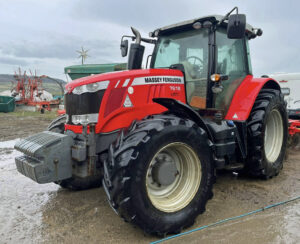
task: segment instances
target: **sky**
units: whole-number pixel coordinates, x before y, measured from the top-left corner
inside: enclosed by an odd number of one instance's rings
[[[237,5],[240,13],[246,14],[248,23],[263,30],[262,36],[250,41],[250,47],[254,76],[279,72],[300,72],[300,57],[299,53],[300,45],[300,1],[294,0],[277,1],[263,0],[174,0],[153,0],[149,1],[139,0],[51,0],[0,0],[0,24],[1,28],[0,49],[0,74],[12,74],[19,66],[24,70],[36,70],[41,75],[45,74],[54,77],[66,80],[64,73],[64,67],[82,63],[76,50],[80,50],[82,46],[90,51],[86,63],[98,63],[126,62],[127,58],[122,58],[120,52],[120,40],[122,35],[131,34],[130,26],[137,28],[143,36],[148,37],[148,33],[156,28],[186,20],[212,14],[219,14],[224,15]],[[151,47],[147,46],[147,53],[151,53]]]

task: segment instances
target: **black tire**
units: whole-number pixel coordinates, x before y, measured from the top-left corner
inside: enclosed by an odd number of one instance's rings
[[[211,147],[206,132],[191,121],[186,119],[182,119],[172,115],[157,115],[150,116],[139,122],[134,122],[126,133],[121,133],[115,145],[111,145],[108,158],[104,164],[104,176],[103,185],[108,196],[110,203],[113,208],[126,222],[130,222],[140,227],[147,233],[161,236],[170,233],[179,233],[182,229],[193,225],[196,217],[205,211],[205,206],[208,199],[212,198],[212,188],[214,181],[214,170]],[[194,196],[185,207],[174,212],[166,212],[155,207],[147,192],[146,180],[147,170],[152,159],[161,148],[175,142],[179,142],[190,147],[195,153],[200,160],[201,167],[202,171],[201,180]]]
[[[96,176],[91,176],[83,178],[79,178],[79,177],[74,176],[68,179],[55,182],[53,182],[59,185],[63,188],[68,189],[73,191],[77,191],[90,189],[100,187],[101,185],[102,177]]]
[[[60,133],[64,133],[64,124],[65,124],[67,119],[67,115],[66,114],[62,114],[64,115],[61,115],[52,121],[47,128],[48,132],[49,131]]]
[[[272,178],[272,177],[277,175],[282,168],[286,149],[288,130],[288,122],[285,102],[282,94],[278,90],[270,89],[262,89],[255,102],[247,122],[248,132],[248,156],[245,169],[245,172],[252,176],[259,177],[266,179]],[[278,141],[278,150],[274,150],[279,153],[274,153],[275,158],[271,160],[268,159],[268,153],[266,153],[268,147],[265,144],[265,135],[268,118],[273,118],[272,113],[280,115],[282,123],[282,131],[277,131],[274,133],[277,137],[282,135],[282,143],[280,148],[280,144],[281,139],[275,139],[275,145]]]
[[[100,176],[92,176],[84,178],[81,178],[74,176],[68,179],[55,182],[54,182],[62,187],[67,189],[76,191],[89,189],[99,187],[101,186],[102,175]],[[55,132],[58,133],[64,133],[64,125],[66,122],[67,117],[66,115],[62,115],[57,118],[51,122],[47,129],[49,131]]]

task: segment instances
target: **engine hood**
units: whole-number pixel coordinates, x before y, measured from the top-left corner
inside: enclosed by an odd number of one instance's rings
[[[85,77],[78,79],[72,81],[66,85],[66,90],[68,93],[72,92],[74,88],[79,86],[86,85],[92,83],[104,81],[108,81],[111,83],[115,83],[119,80],[129,79],[133,79],[138,77],[157,76],[172,76],[183,77],[183,73],[181,71],[172,69],[140,69],[138,70],[134,70],[118,71],[107,73],[100,74],[91,76]]]

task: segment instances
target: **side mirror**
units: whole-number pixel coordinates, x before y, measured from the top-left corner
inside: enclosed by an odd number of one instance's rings
[[[230,39],[241,39],[245,36],[246,24],[246,16],[243,14],[233,14],[229,16],[227,30],[227,37]]]
[[[120,47],[121,51],[121,53],[122,57],[123,57],[127,56],[128,50],[128,40],[122,40],[121,43]]]

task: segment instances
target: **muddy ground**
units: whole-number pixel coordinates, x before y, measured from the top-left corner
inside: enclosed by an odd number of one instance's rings
[[[112,210],[107,203],[105,194],[102,188],[78,192],[72,192],[61,188],[54,184],[48,184],[40,185],[18,173],[14,163],[14,157],[21,154],[12,149],[16,141],[32,133],[42,131],[48,124],[51,119],[39,116],[38,117],[7,115],[0,114],[0,243],[148,243],[159,239],[145,234],[140,229],[123,222]],[[229,172],[220,174],[214,187],[214,198],[207,203],[206,212],[197,218],[195,225],[187,230],[215,222],[222,219],[234,216],[300,195],[300,152],[294,149],[289,152],[289,159],[285,161],[283,170],[278,176],[268,181],[248,178],[244,176],[235,175]],[[300,201],[295,201],[290,203],[241,219],[203,230],[169,241],[169,243],[284,243],[300,243]]]

